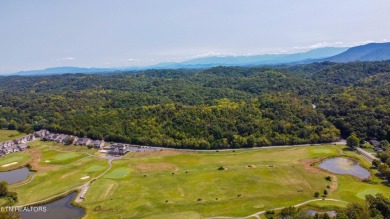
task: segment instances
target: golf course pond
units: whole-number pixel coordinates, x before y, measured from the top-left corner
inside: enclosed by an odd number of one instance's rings
[[[339,174],[351,175],[357,177],[361,179],[365,179],[370,177],[370,172],[358,164],[360,163],[354,160],[342,157],[339,157],[335,158],[327,159],[319,164],[319,167],[332,173]]]
[[[74,192],[60,199],[47,204],[42,205],[33,207],[32,209],[39,209],[37,210],[33,210],[29,212],[27,211],[22,211],[21,213],[22,219],[53,219],[51,218],[60,219],[70,219],[81,218],[85,213],[85,209],[77,207],[71,204],[72,200],[76,197],[77,193]]]
[[[33,172],[30,172],[28,168],[24,167],[24,168],[17,169],[9,171],[1,172],[0,173],[0,181],[5,181],[9,184],[17,183],[18,182],[22,181],[28,178],[28,176]]]

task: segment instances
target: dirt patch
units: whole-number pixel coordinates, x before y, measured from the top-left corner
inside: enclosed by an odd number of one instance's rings
[[[312,173],[329,173],[318,168],[314,167],[314,164],[320,162],[321,160],[321,158],[316,158],[318,159],[310,159],[300,160],[300,161],[303,165],[306,170]],[[336,176],[332,174],[328,174],[332,176],[332,183],[330,186],[330,191],[335,191],[338,187],[338,181],[337,176]]]
[[[254,165],[247,165],[246,168],[256,168],[256,166]]]
[[[32,168],[32,169],[37,170],[49,170],[53,169],[57,167],[57,165],[40,165],[39,163],[41,159],[41,151],[37,148],[32,148],[27,150],[24,152],[31,154],[32,156],[28,162],[31,164]]]
[[[330,188],[330,191],[335,191],[338,187],[338,180],[337,176],[333,175],[332,176],[332,184]]]
[[[322,160],[319,158],[316,159],[308,159],[300,160],[300,163],[303,164],[304,168],[308,171],[312,173],[319,173],[323,172],[323,171],[313,166],[316,163]]]
[[[136,167],[139,171],[143,172],[158,171],[178,171],[180,168],[173,164],[167,163],[144,163],[140,164],[137,164]]]

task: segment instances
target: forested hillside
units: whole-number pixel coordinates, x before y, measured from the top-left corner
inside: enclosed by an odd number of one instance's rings
[[[135,73],[134,72],[98,75],[71,74],[56,76],[18,76],[0,77],[0,127],[28,132],[44,128],[55,131],[111,141],[118,141],[149,145],[186,148],[232,148],[274,145],[327,142],[336,141],[341,136],[345,137],[354,132],[363,139],[373,138],[390,140],[390,61],[382,62],[332,63],[328,62],[293,66],[248,68],[238,67],[217,67],[204,70],[151,70]]]

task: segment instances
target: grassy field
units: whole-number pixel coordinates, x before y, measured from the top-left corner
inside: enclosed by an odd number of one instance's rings
[[[328,200],[320,200],[322,201],[311,202],[311,203],[306,206],[308,207],[312,207],[316,209],[331,210],[335,208],[343,208],[347,207],[348,204],[347,203],[339,202]]]
[[[93,154],[97,151],[93,149],[90,150],[85,147],[75,146],[66,146],[53,142],[34,141],[27,144],[32,148],[22,152],[17,152],[7,155],[0,159],[0,165],[14,162],[18,162],[18,164],[7,167],[7,170],[14,169],[21,163],[31,163],[34,169],[39,170],[34,174],[34,178],[30,183],[19,185],[11,185],[10,190],[18,192],[19,203],[17,204],[21,205],[42,200],[75,188],[84,184],[88,181],[102,173],[108,168],[108,164],[107,160],[93,157],[86,151]],[[90,178],[80,179],[87,176]],[[2,170],[6,168],[0,168]]]
[[[19,200],[18,204],[22,205],[25,204],[38,201],[64,192],[85,184],[87,181],[80,178],[87,176],[90,176],[90,178],[96,177],[104,171],[103,169],[96,171],[87,171],[92,167],[97,165],[106,167],[104,169],[108,168],[107,161],[102,159],[98,159],[90,157],[76,162],[63,168],[59,168],[47,171],[39,171],[37,172],[33,181],[27,184],[17,187],[11,187],[12,191],[17,191]]]
[[[19,137],[21,137],[26,135],[25,133],[21,133],[15,130],[1,130],[0,128],[0,142],[3,142],[15,139]]]
[[[19,167],[23,166],[26,164],[27,164],[31,157],[31,155],[27,153],[23,152],[16,152],[18,153],[13,153],[5,155],[4,157],[0,158],[0,171],[6,171],[18,168]],[[2,167],[2,165],[5,165],[16,162],[18,162],[15,164],[10,166]]]
[[[41,158],[40,163],[41,165],[48,164],[68,164],[73,162],[84,157],[88,156],[87,154],[70,151],[71,152],[63,152],[69,150],[62,145],[61,146],[63,151],[57,151],[55,146],[59,145],[58,144],[53,142],[49,142],[35,141],[28,144],[32,147],[35,147],[40,148],[41,154]]]
[[[99,150],[94,148],[89,149],[85,146],[81,146],[69,145],[67,146],[61,143],[58,143],[50,141],[34,141],[27,144],[31,146],[32,147],[47,148],[49,149],[68,152],[86,153],[90,154],[94,154]]]
[[[363,166],[367,167],[371,165],[354,152],[345,150],[340,146],[309,146],[305,147],[285,147],[253,150],[249,149],[232,151],[186,152],[165,150],[156,152],[130,153],[120,160],[112,161],[112,168],[104,175],[92,183],[82,204],[88,209],[85,218],[199,218],[215,216],[246,216],[260,211],[278,207],[294,205],[314,198],[313,194],[317,191],[321,193],[327,185],[331,185],[328,197],[351,202],[363,202],[365,194],[374,194],[378,192],[389,194],[390,188],[380,183],[380,179],[373,177],[374,184],[365,183],[357,180],[350,176],[333,175],[319,170],[307,164],[317,160],[343,154],[360,160]],[[64,192],[82,185],[93,178],[99,175],[108,168],[107,160],[92,156],[96,151],[77,146],[64,146],[56,143],[36,141],[30,144],[32,148],[40,151],[41,158],[39,164],[43,166],[55,164],[53,168],[38,171],[33,181],[18,187],[10,187],[18,193],[20,205],[42,200]],[[342,207],[346,204],[327,202],[310,203],[320,208],[328,206]],[[337,180],[336,186],[324,179],[328,174]],[[92,210],[97,206],[114,212],[99,212]],[[15,157],[21,156],[25,153],[15,153]],[[91,177],[88,179],[80,179],[87,176]],[[225,170],[218,170],[221,166]]]
[[[139,218],[198,218],[212,216],[245,216],[259,211],[282,206],[290,206],[313,198],[314,191],[322,192],[329,183],[323,178],[330,173],[319,172],[313,173],[304,168],[301,160],[321,158],[340,155],[339,146],[280,148],[254,150],[241,150],[225,152],[205,152],[168,155],[140,157],[133,156],[127,160],[118,160],[113,163],[113,169],[102,178],[92,184],[83,203],[89,210],[85,218],[110,218],[114,217]],[[348,201],[362,202],[364,198],[362,194],[379,192],[386,193],[390,192],[390,188],[380,184],[374,185],[356,181],[351,176],[338,176],[340,186],[328,195],[329,198],[336,198]],[[107,213],[95,212],[91,209],[97,206],[101,206],[106,209],[116,209],[116,213]],[[226,170],[217,170],[222,166]]]

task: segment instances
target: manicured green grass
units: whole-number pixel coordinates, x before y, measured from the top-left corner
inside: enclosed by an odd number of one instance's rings
[[[334,201],[328,200],[320,200],[322,201],[311,202],[311,203],[307,205],[310,206],[316,207],[320,209],[330,209],[330,210],[334,209],[334,207],[340,208],[344,208],[348,205],[347,203]]]
[[[333,193],[328,196],[330,197],[340,199],[350,202],[358,202],[363,203],[364,201],[364,196],[367,194],[374,194],[379,193],[386,194],[390,194],[390,187],[383,185],[382,183],[372,184],[367,183],[363,182],[357,182],[353,177],[349,176],[338,176],[338,188],[336,193]]]
[[[0,171],[5,171],[18,168],[19,167],[27,163],[27,162],[31,157],[31,155],[27,153],[23,152],[17,152],[9,154],[8,154],[1,158],[0,157]],[[18,162],[19,163],[9,166],[5,167],[1,167],[3,165],[9,164],[14,162]]]
[[[130,171],[130,169],[125,167],[116,167],[105,175],[104,178],[111,179],[122,179],[129,175]]]
[[[51,141],[42,141],[38,140],[27,144],[33,147],[45,147],[57,150],[68,152],[76,152],[83,153],[94,154],[99,150],[94,148],[89,149],[85,146],[66,145],[62,144],[63,143],[58,143]]]
[[[97,180],[92,184],[83,203],[88,209],[86,218],[111,218],[115,217],[138,218],[196,218],[211,216],[246,216],[259,211],[284,206],[289,206],[312,199],[315,191],[323,191],[329,183],[324,178],[328,173],[309,173],[299,160],[340,155],[336,147],[296,147],[294,148],[278,148],[255,150],[246,150],[211,152],[205,152],[168,156],[132,158],[128,160],[120,160],[113,162],[113,169],[108,173],[109,179],[105,177]],[[117,212],[104,214],[89,210],[99,205],[118,210]],[[119,179],[115,179],[110,175],[122,172],[130,167],[131,173]],[[228,170],[218,170],[222,166]],[[361,182],[352,182],[357,184]]]
[[[84,157],[88,156],[88,154],[81,152],[74,152],[71,150],[69,150],[69,147],[59,143],[51,142],[35,141],[28,144],[32,148],[39,148],[41,152],[41,158],[40,163],[41,165],[58,164],[62,165],[71,163],[75,161]]]
[[[47,148],[43,148],[42,151],[41,161],[40,164],[68,164],[73,162],[81,158],[88,156],[89,155],[73,152],[60,152]]]
[[[310,148],[309,151],[310,153],[317,154],[334,154],[334,149],[331,148],[327,149],[329,148],[324,149],[326,148]]]
[[[95,172],[103,170],[107,168],[106,166],[102,165],[92,165],[92,166],[85,170],[85,171],[89,173],[90,172]]]
[[[25,133],[21,133],[15,130],[0,130],[0,142],[3,142],[15,139],[26,135]]]
[[[38,171],[33,181],[27,184],[23,185],[19,187],[11,187],[11,191],[17,191],[19,202],[17,203],[21,205],[45,199],[72,189],[82,185],[88,181],[86,180],[79,179],[85,176],[90,176],[90,179],[97,176],[103,172],[104,170],[93,172],[88,172],[87,170],[92,167],[97,165],[101,166],[105,166],[108,168],[107,160],[94,158],[90,157],[76,162],[68,166],[61,168],[54,169],[49,171],[43,172]]]
[[[331,175],[338,180],[338,188],[334,191],[329,191],[328,198],[333,198],[351,202],[364,202],[364,195],[377,193],[390,194],[390,188],[380,183],[372,184],[359,181],[350,176],[334,175],[320,171],[311,172],[304,167],[302,160],[340,156],[341,146],[309,146],[305,147],[289,147],[285,148],[253,149],[230,151],[186,152],[164,153],[156,152],[154,156],[143,157],[127,156],[127,159],[113,161],[111,170],[91,184],[82,204],[87,210],[86,218],[199,218],[214,216],[227,216],[240,217],[249,215],[260,211],[279,207],[290,206],[309,200],[314,199],[313,195],[317,191],[321,193],[330,183],[324,179],[326,175]],[[25,204],[44,199],[82,185],[89,180],[79,179],[85,176],[90,176],[89,181],[103,172],[108,166],[107,160],[94,157],[90,157],[75,161],[67,166],[63,166],[44,172],[39,171],[32,182],[11,190],[18,192],[19,204]],[[41,143],[35,146],[41,150],[43,156],[66,160],[74,158],[68,154],[76,152],[53,152]],[[346,204],[335,202],[314,202],[313,206],[324,207],[344,207]],[[344,154],[360,160],[363,166],[371,165],[352,151],[343,151]],[[100,206],[104,209],[114,209],[114,212],[98,212],[93,210],[96,206]],[[68,146],[54,146],[62,149]],[[222,166],[226,170],[217,170]],[[374,176],[374,182],[380,182]]]

